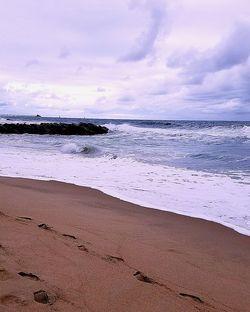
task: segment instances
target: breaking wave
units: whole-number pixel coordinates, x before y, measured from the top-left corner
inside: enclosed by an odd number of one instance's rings
[[[183,128],[176,126],[167,125],[167,128],[140,127],[134,126],[130,124],[126,123],[120,125],[110,123],[104,125],[109,128],[111,132],[115,133],[116,132],[128,134],[153,135],[163,135],[167,138],[176,138],[205,140],[212,139],[221,139],[225,138],[230,139],[250,139],[250,126],[245,125],[243,126],[230,126],[232,127],[224,126],[218,126],[202,128]]]
[[[83,154],[87,156],[101,156],[102,154],[101,150],[98,148],[92,145],[87,145],[81,146],[75,143],[67,143],[61,147],[61,151],[66,154]]]

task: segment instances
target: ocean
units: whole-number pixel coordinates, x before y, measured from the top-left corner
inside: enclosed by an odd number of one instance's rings
[[[250,122],[212,121],[179,121],[88,119],[66,118],[52,118],[25,116],[0,116],[0,123],[25,122],[29,123],[52,122],[66,122],[70,123],[89,122],[107,126],[110,130],[108,134],[93,136],[75,136],[4,135],[0,135],[0,176],[24,177],[47,180],[57,180],[95,188],[119,198],[151,208],[155,208],[180,214],[214,221],[225,225],[243,234],[250,235]]]

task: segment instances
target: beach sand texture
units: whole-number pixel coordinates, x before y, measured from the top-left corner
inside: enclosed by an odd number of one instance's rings
[[[1,177],[0,182],[0,312],[59,311],[123,312],[192,311],[225,311],[250,312],[250,238],[216,223],[137,206],[106,195],[99,191],[64,183]]]

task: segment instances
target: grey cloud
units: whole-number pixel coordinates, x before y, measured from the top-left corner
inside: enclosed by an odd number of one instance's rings
[[[245,112],[249,119],[250,96],[249,82],[250,78],[250,24],[246,23],[237,23],[230,34],[219,42],[215,47],[204,52],[199,52],[193,49],[173,55],[168,59],[167,66],[175,68],[179,68],[179,78],[182,83],[182,89],[183,91],[182,98],[184,102],[190,103],[190,107],[206,114],[225,114],[226,117],[229,114],[243,115]]]
[[[233,31],[230,36],[223,41],[218,46],[211,54],[213,61],[211,65],[211,71],[221,70],[230,68],[233,66],[244,63],[248,58],[250,54],[250,24],[238,24]]]
[[[168,85],[166,81],[162,82],[160,82],[157,84],[151,87],[147,92],[147,94],[154,96],[160,96],[165,95],[169,93],[169,90]]]
[[[7,107],[9,105],[6,103],[1,103],[0,101],[0,108],[3,107]]]
[[[70,55],[70,53],[68,49],[64,48],[65,49],[62,49],[58,57],[61,59],[65,59],[69,57]]]
[[[8,113],[10,110],[12,105],[11,104],[11,99],[3,84],[1,82],[0,84],[0,113],[3,114]]]
[[[96,100],[96,104],[99,104],[97,105],[102,104],[100,105],[105,104],[106,104],[108,99],[106,98],[108,97],[103,96],[101,97],[100,97]]]
[[[72,3],[67,0],[44,0],[43,3],[30,0],[22,0],[22,6],[19,5],[17,0],[10,0],[1,7],[0,16],[0,39],[1,45],[0,58],[8,69],[8,73],[12,72],[16,74],[17,70],[25,63],[27,68],[36,65],[31,60],[35,58],[43,60],[43,64],[39,70],[39,72],[52,76],[61,64],[58,63],[63,59],[69,64],[69,68],[76,67],[83,62],[95,62],[95,65],[102,64],[107,61],[116,61],[121,54],[128,49],[135,35],[133,31],[137,32],[140,25],[136,22],[141,15],[140,10],[130,19],[130,13],[126,5],[126,1],[120,0],[112,0],[106,5],[99,0],[74,0]]]
[[[128,95],[125,95],[121,96],[118,100],[119,102],[128,103],[126,102],[131,102],[135,101],[135,98],[132,96]]]
[[[221,113],[225,117],[229,114],[231,114],[233,119],[233,114],[238,115],[242,115],[245,119],[250,118],[250,92],[248,84],[250,73],[250,62],[246,64],[230,68],[231,69],[220,72],[215,72],[204,79],[202,83],[198,84],[189,85],[183,97],[183,100],[191,103],[191,106],[194,110],[195,106],[199,110],[207,114],[212,114]]]
[[[160,87],[159,89],[151,91],[149,94],[155,96],[164,95],[168,94],[167,90],[164,88],[161,89]]]
[[[132,8],[135,9],[144,7],[149,13],[150,19],[148,24],[145,29],[137,38],[131,50],[126,54],[119,59],[119,61],[128,62],[134,62],[139,61],[145,58],[152,51],[155,42],[160,32],[161,28],[163,24],[166,19],[167,11],[166,4],[161,1],[156,2],[150,1],[145,1],[141,3],[143,4],[137,2],[133,2]]]
[[[187,82],[197,84],[201,83],[207,74],[229,69],[235,66],[245,63],[250,55],[250,24],[244,23],[237,23],[230,34],[219,42],[214,48],[201,53],[193,49],[179,54],[172,54],[167,61],[167,65],[170,67],[181,67],[183,76],[187,78]]]
[[[99,93],[102,93],[106,91],[105,88],[99,87],[95,90]]]
[[[33,59],[28,61],[27,61],[25,65],[25,68],[28,68],[34,66],[41,64],[40,63],[37,59]]]

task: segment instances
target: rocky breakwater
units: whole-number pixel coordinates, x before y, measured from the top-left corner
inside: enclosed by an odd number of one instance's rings
[[[89,123],[70,124],[64,123],[45,123],[35,124],[17,123],[13,123],[9,124],[5,123],[6,124],[0,124],[0,134],[32,134],[47,135],[45,134],[52,135],[92,135],[103,134],[108,133],[108,128],[102,126],[96,125]]]

